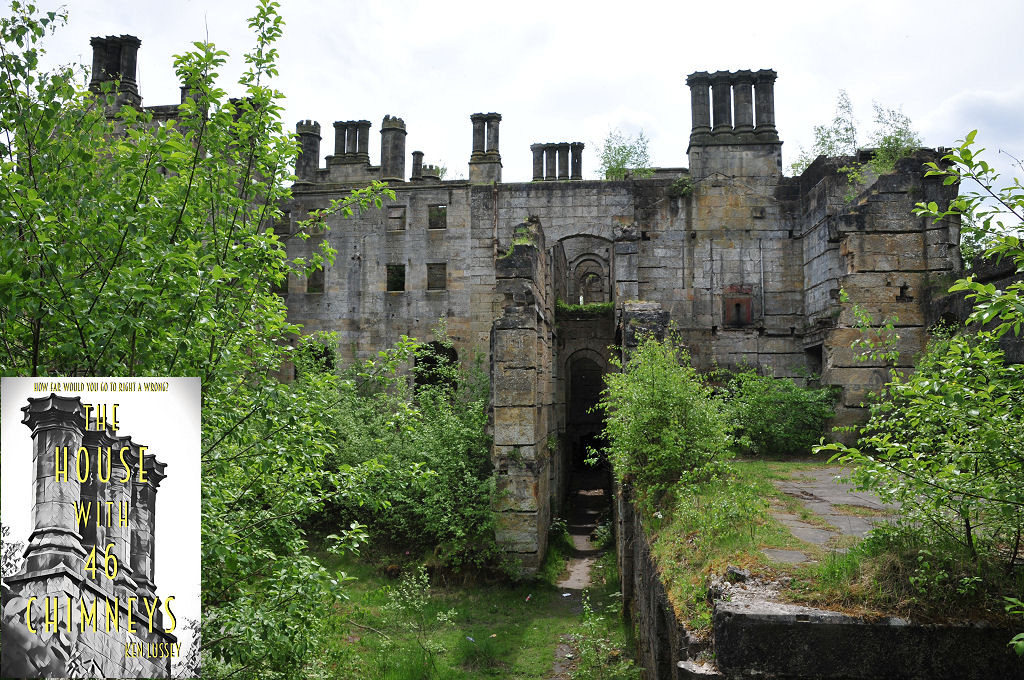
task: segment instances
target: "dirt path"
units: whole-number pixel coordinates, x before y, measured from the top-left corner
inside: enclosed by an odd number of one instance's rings
[[[568,529],[575,549],[569,560],[565,576],[555,584],[569,601],[573,612],[582,614],[582,591],[591,585],[591,568],[603,551],[595,547],[591,540],[591,535],[609,502],[604,484],[604,476],[601,472],[588,471],[578,473],[571,494],[572,513],[569,519]],[[552,680],[567,678],[569,671],[574,667],[573,650],[564,637],[556,648],[554,665],[552,671]]]

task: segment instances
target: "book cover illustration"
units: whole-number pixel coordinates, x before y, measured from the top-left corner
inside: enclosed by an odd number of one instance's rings
[[[200,615],[200,384],[198,378],[73,378],[3,378],[0,387],[0,444],[3,537],[2,628],[0,664],[3,677],[169,678],[197,656],[196,634]]]

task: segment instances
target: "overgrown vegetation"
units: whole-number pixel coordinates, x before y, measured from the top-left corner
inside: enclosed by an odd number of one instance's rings
[[[615,308],[615,302],[598,302],[574,304],[558,299],[556,301],[556,314],[570,315],[580,318],[593,318],[607,315],[612,313]]]
[[[727,389],[730,418],[736,426],[734,437],[737,450],[741,455],[770,456],[801,456],[809,454],[812,446],[819,442],[827,422],[834,414],[835,390],[826,387],[816,388],[800,387],[790,378],[776,378],[759,374],[756,369],[749,367],[728,375]]]
[[[598,153],[600,163],[598,172],[600,176],[607,180],[620,180],[628,178],[642,178],[651,176],[654,171],[651,165],[648,149],[648,140],[642,130],[635,136],[628,135],[617,129],[609,131]]]
[[[606,414],[604,436],[608,442],[607,452],[617,481],[631,483],[638,503],[648,512],[654,511],[677,485],[706,482],[727,473],[727,451],[730,440],[726,412],[719,397],[691,365],[687,350],[680,345],[678,339],[670,336],[661,342],[649,336],[643,339],[625,362],[614,356],[610,361],[619,371],[605,374],[606,387],[599,404]]]
[[[845,197],[848,203],[870,178],[893,171],[898,160],[910,155],[922,146],[922,141],[919,134],[913,130],[911,120],[898,109],[886,108],[875,102],[873,106],[875,127],[869,137],[869,145],[874,149],[871,158],[865,163],[854,160],[839,169],[848,179],[849,189]],[[837,99],[835,114],[831,124],[814,126],[814,142],[809,152],[802,147],[798,156],[791,166],[791,172],[795,175],[801,174],[820,154],[829,157],[856,157],[859,149],[857,138],[857,123],[853,115],[852,104],[845,90],[840,90]]]

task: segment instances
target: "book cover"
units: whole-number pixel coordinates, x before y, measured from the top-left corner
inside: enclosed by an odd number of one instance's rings
[[[200,382],[198,378],[49,377],[45,378],[3,378],[0,387],[0,494],[3,531],[3,599],[0,662],[3,677],[176,678],[197,654],[201,574]]]

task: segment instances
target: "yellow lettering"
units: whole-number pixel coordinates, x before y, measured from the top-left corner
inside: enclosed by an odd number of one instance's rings
[[[122,483],[127,483],[130,478],[130,467],[125,457],[125,452],[130,451],[130,447],[125,446],[120,449],[119,455],[120,461],[122,465],[125,472],[124,477],[118,481]]]
[[[119,424],[117,420],[117,409],[120,404],[114,403],[112,405],[112,409],[111,426],[115,431],[119,429]]]
[[[97,447],[97,472],[99,481],[103,483],[109,482],[111,475],[112,456],[111,447],[107,447],[106,452],[106,475],[103,474],[102,455],[102,447]]]
[[[119,598],[115,596],[113,610],[109,599],[105,597],[106,609],[106,632],[111,632],[111,619],[113,622],[114,631],[119,630]]]
[[[78,452],[76,454],[76,473],[79,482],[85,482],[89,479],[90,459],[87,448],[83,446],[79,448]],[[82,453],[86,454],[84,455],[85,464],[85,471],[83,475],[81,468],[81,462],[83,459]]]
[[[154,616],[159,607],[157,605],[158,601],[155,597],[152,601],[147,598],[143,600],[144,601],[148,616],[148,632],[152,633],[153,631]]]
[[[170,633],[174,631],[176,627],[176,618],[171,610],[170,605],[171,600],[175,599],[174,596],[168,596],[164,602],[164,606],[167,616],[170,617],[171,623],[169,628],[165,628],[166,633]]]
[[[54,597],[53,598],[47,597],[45,600],[45,632],[51,632],[56,633],[58,628],[59,616],[59,609],[58,598]],[[51,600],[53,604],[51,612]]]
[[[37,597],[34,596],[29,598],[27,603],[26,610],[26,625],[29,632],[34,634],[38,631],[32,627],[31,620],[31,610],[33,601],[37,600]]]
[[[97,610],[95,598],[92,602],[91,608],[87,608],[83,597],[80,601],[80,631],[85,633],[86,626],[91,622],[93,632],[97,632],[97,619],[96,612]]]
[[[135,608],[134,604],[137,600],[137,598],[132,597],[127,599],[128,601],[129,621],[127,629],[130,632],[136,632],[134,618],[134,612]]]
[[[66,445],[63,452],[63,467],[61,466],[60,447],[55,447],[55,474],[57,481],[61,481],[61,477],[63,477],[63,481],[68,481],[68,463],[67,459],[68,453]]]
[[[145,472],[144,464],[145,454],[149,447],[143,446],[139,446],[139,469],[138,482],[142,483],[147,481],[146,477]]]
[[[92,408],[92,404],[83,404],[85,411],[85,428],[88,432],[89,428],[90,411]]]
[[[91,510],[92,502],[82,503],[76,501],[74,503],[76,511],[75,513],[77,522],[76,526],[80,528],[84,527],[88,522]]]

